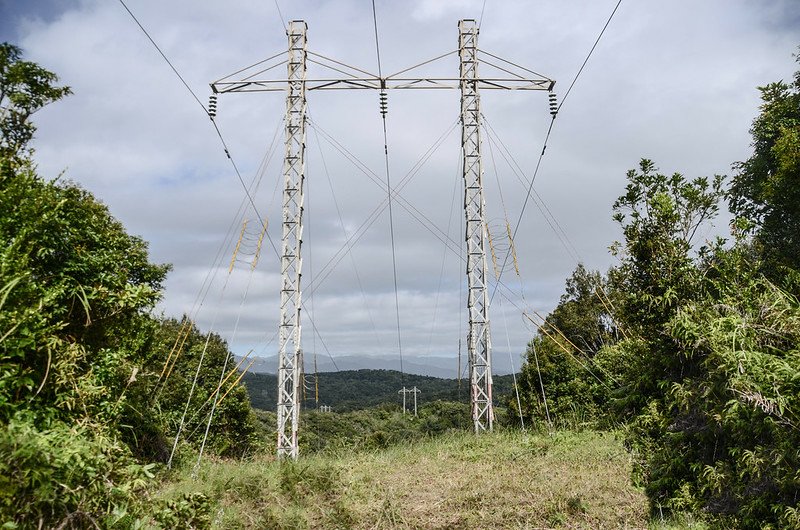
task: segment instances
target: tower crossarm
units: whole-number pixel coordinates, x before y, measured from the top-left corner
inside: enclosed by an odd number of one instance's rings
[[[403,69],[391,75],[381,77],[360,68],[308,51],[308,62],[315,64],[324,72],[336,75],[307,76],[304,82],[307,91],[356,89],[367,90],[410,89],[460,89],[465,80],[474,84],[478,89],[501,90],[529,90],[551,91],[555,84],[554,80],[493,54],[476,49],[474,58],[484,57],[483,66],[487,74],[470,78],[436,75],[414,76],[414,71],[453,55],[459,55],[459,50],[444,54]],[[262,62],[253,67],[244,69],[211,83],[213,93],[259,92],[285,91],[289,79],[265,75],[286,62],[280,62],[264,67]]]
[[[449,77],[420,77],[382,78],[375,77],[358,79],[348,78],[327,78],[305,79],[306,91],[355,89],[372,90],[397,89],[459,89],[463,80],[459,78]],[[519,79],[514,77],[484,77],[475,80],[479,89],[502,90],[551,91],[555,82],[551,80]],[[265,79],[263,80],[237,81],[216,82],[211,84],[212,90],[218,94],[244,92],[266,92],[285,91],[288,79]]]

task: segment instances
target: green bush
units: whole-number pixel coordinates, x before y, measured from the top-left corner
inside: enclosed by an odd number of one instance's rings
[[[124,446],[96,430],[55,421],[45,428],[38,428],[30,419],[21,415],[12,419],[0,434],[0,519],[5,528],[52,527],[85,528],[97,525],[103,527],[122,522],[135,520],[134,515],[142,508],[135,500],[135,495],[141,492],[151,478],[153,465],[140,465],[132,459]]]

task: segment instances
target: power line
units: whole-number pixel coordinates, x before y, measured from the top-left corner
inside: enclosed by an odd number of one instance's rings
[[[622,1],[618,0],[616,5],[582,64],[557,108],[557,112],[553,116],[548,128],[543,144],[529,187],[517,224],[514,231],[515,236],[521,222],[524,211],[528,203],[533,186],[541,164],[542,159],[546,151],[547,144],[553,128],[557,114],[560,110],[589,60],[610,23]]]
[[[281,22],[283,26],[284,30],[288,32],[288,28],[285,21],[278,3],[278,0],[274,0],[274,4],[278,13]]]
[[[123,0],[119,0],[122,5],[156,49],[185,87],[191,94],[195,100],[203,110],[208,116],[208,112],[205,106],[178,71],[137,18],[128,7]]]
[[[396,249],[393,218],[392,199],[392,194],[388,148],[388,140],[386,116],[386,110],[384,106],[381,108],[384,145],[384,155],[389,217],[391,247],[392,251],[392,261],[396,316],[397,337],[400,366],[401,378],[404,378],[401,326],[400,319],[399,301],[396,258]],[[375,0],[372,0],[372,6],[375,37],[376,52],[379,77],[382,78],[382,76],[377,18],[375,4]],[[381,101],[385,103],[385,92],[381,92]]]
[[[542,149],[540,153],[531,179],[528,188],[522,208],[513,232],[512,239],[515,237],[521,224],[525,210],[529,202],[532,192],[534,183],[539,171],[555,121],[557,115],[585,67],[617,11],[623,0],[618,1],[607,20],[584,61],[576,74],[551,119],[543,142]],[[508,257],[508,253],[504,262],[504,267]],[[502,269],[499,274],[502,275]],[[492,298],[495,296],[493,292]]]
[[[560,110],[572,89],[585,67],[588,61],[606,30],[623,0],[618,0],[618,1],[590,50],[576,75],[562,99],[557,109]]]
[[[376,11],[375,0],[372,0],[372,8],[374,29],[375,41],[376,52],[377,62],[379,77],[382,78],[381,62],[379,44],[379,40],[377,18]]]
[[[180,73],[137,18],[124,2],[124,0],[118,0],[138,26],[191,95],[195,101],[199,104],[205,114],[210,118],[213,125],[222,144],[225,153],[230,162],[245,193],[262,227],[265,227],[265,222],[262,218],[248,189],[244,182],[240,172],[231,155],[228,147],[219,128],[205,106]],[[268,233],[267,235],[268,239],[277,256],[277,248]]]

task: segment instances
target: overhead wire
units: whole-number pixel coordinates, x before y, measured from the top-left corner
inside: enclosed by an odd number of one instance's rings
[[[219,308],[227,286],[230,275],[229,273],[220,293],[220,298],[218,302],[217,309],[213,318],[211,326],[206,335],[206,339],[203,348],[202,348],[193,380],[179,424],[169,458],[168,457],[167,467],[170,468],[176,451],[181,434],[185,425],[185,421],[188,411],[191,402],[195,391],[201,370],[216,321],[219,312]]]
[[[545,154],[549,139],[551,135],[555,121],[555,119],[584,69],[618,9],[621,4],[622,0],[618,0],[615,6],[582,64],[569,86],[551,119],[546,132],[541,151],[538,157],[532,178],[529,181],[523,204],[512,235],[512,240],[515,238],[521,224],[524,214],[533,192],[533,186],[541,166],[542,160]],[[546,214],[545,218],[553,229],[557,236],[568,251],[572,254],[567,245],[567,241],[575,252],[573,256],[580,261],[579,254],[563,229],[552,214],[546,204],[542,201],[543,205],[563,234],[564,238],[562,239],[548,219]],[[596,289],[597,296],[605,306],[606,302],[611,303],[610,299],[603,293],[607,299],[604,301],[600,294]],[[499,272],[501,276],[506,263],[510,254],[509,250],[504,259],[503,266]],[[584,367],[598,380],[597,376],[581,363],[579,362]],[[539,329],[547,335],[546,330],[540,326]],[[492,299],[497,291],[497,285],[492,294]],[[613,320],[613,312],[610,315]],[[538,358],[537,361],[537,371],[538,369]],[[562,337],[567,337],[561,333]],[[498,285],[500,279],[498,277]],[[561,346],[559,342],[555,342]],[[544,390],[542,385],[542,392]],[[625,332],[620,328],[623,333]],[[576,347],[580,352],[580,349]]]
[[[123,0],[119,0],[120,3],[128,13],[159,53],[194,99],[200,106],[206,114],[208,114],[207,110],[203,102],[202,102],[191,88],[183,77],[161,49],[138,19],[128,7]]]
[[[422,168],[455,129],[457,123],[457,119],[434,143],[420,158],[392,191],[392,195],[406,211],[414,219],[435,237],[449,246],[453,252],[459,255],[459,245],[434,223],[413,204],[402,196],[400,192]],[[325,265],[318,274],[317,284],[308,288],[316,289],[319,284],[327,278],[331,271],[331,267],[335,267],[345,255],[348,245],[353,246],[367,231],[387,207],[388,199],[384,198],[380,204],[373,210]],[[386,190],[384,183],[355,155],[344,147],[317,124],[310,122],[311,127],[319,131],[323,138],[360,171],[382,189]]]
[[[371,310],[367,301],[366,295],[356,261],[352,251],[352,247],[339,203],[324,154],[317,129],[312,127],[317,142],[317,146],[321,159],[325,175],[330,188],[332,197],[341,229],[347,247],[347,253],[350,257],[351,263],[362,300],[365,308],[376,340],[376,344],[380,345],[380,340]]]
[[[401,379],[405,380],[403,364],[402,339],[401,330],[399,297],[397,275],[396,251],[392,203],[392,191],[390,178],[390,174],[386,112],[382,111],[382,118],[384,146],[385,171],[388,202],[388,208],[390,231],[395,302],[397,334],[397,339],[400,365]],[[375,0],[372,0],[372,8],[374,28],[376,54],[379,77],[382,79],[382,71],[380,51],[378,27]]]
[[[550,415],[544,386],[538,356],[538,354],[535,342],[531,342],[531,348],[534,355],[534,359],[539,381],[540,385],[541,392],[546,415],[546,419],[548,424],[549,429],[552,431],[553,426]],[[521,404],[520,407],[521,410]]]
[[[288,32],[288,28],[285,20],[282,13],[279,5],[278,0],[274,0],[274,4],[278,13],[278,15],[283,26],[284,30]]]
[[[234,170],[243,190],[262,226],[266,224],[262,218],[258,209],[253,199],[231,154],[227,144],[216,122],[212,117],[208,110],[174,65],[158,45],[146,29],[126,4],[124,0],[118,0],[121,4],[148,39],[194,99],[200,106],[205,114],[209,117],[222,145],[224,151]],[[277,248],[268,233],[267,235],[270,243],[277,256],[278,254]]]
[[[593,53],[621,4],[623,0],[618,0],[613,10],[608,18],[590,50],[567,90],[562,98],[558,106],[559,111],[565,102]]]
[[[524,202],[513,233],[515,237],[521,223],[526,208],[530,198],[534,183],[538,174],[556,118],[567,97],[571,92],[581,74],[621,4],[622,0],[618,1],[582,64],[572,81],[568,89],[557,108],[557,112],[553,114],[547,129],[540,154],[537,161],[525,198]]]
[[[525,424],[523,416],[521,402],[513,358],[506,313],[501,298],[500,307],[501,314],[502,316],[506,339],[508,355],[511,368],[512,378],[518,410],[518,413],[521,427],[524,432],[525,428]]]

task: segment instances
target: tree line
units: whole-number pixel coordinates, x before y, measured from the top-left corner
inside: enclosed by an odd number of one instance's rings
[[[302,409],[316,409],[322,406],[330,406],[335,412],[348,412],[367,409],[392,403],[402,407],[402,395],[397,392],[403,387],[410,388],[415,387],[420,390],[417,398],[419,406],[434,401],[443,401],[469,403],[469,380],[446,379],[415,374],[405,374],[395,370],[382,370],[360,369],[305,374],[301,404]],[[252,406],[260,410],[275,411],[277,406],[277,376],[273,374],[247,372],[242,380],[249,394]],[[496,405],[502,405],[514,392],[512,375],[493,376],[493,397]],[[413,408],[413,396],[407,394],[407,408]]]

